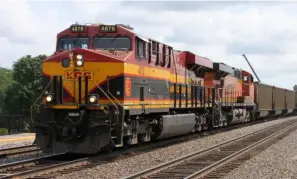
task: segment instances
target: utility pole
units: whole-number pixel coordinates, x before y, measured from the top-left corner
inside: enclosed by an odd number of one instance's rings
[[[255,75],[259,83],[260,82],[261,82],[259,78],[253,68],[249,61],[245,55],[246,54],[241,55],[244,57],[251,69]]]

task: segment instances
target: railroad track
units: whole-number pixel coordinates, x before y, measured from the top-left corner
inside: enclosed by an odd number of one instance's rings
[[[26,145],[28,146],[23,146],[10,148],[2,149],[0,151],[0,158],[8,157],[11,156],[22,155],[31,153],[35,152],[38,152],[43,151],[36,145]]]
[[[24,178],[32,176],[33,175],[30,175],[31,172],[37,174],[39,174],[37,172],[41,169],[46,171],[46,167],[49,167],[54,165],[55,164],[57,165],[63,163],[63,160],[60,159],[63,158],[63,154],[55,154],[49,156],[37,158],[26,160],[0,165],[0,177],[1,179],[8,178],[16,178],[20,177],[21,178],[25,177]]]
[[[251,134],[246,135],[218,145],[177,159],[129,176],[124,179],[145,178],[159,178],[157,179],[165,178],[176,179],[183,178],[187,179],[196,178],[220,178],[238,166],[243,162],[251,158],[258,153],[282,138],[286,136],[293,131],[297,129],[297,121],[293,120],[274,125]]]
[[[37,158],[26,160],[0,165],[0,179],[13,178],[51,178],[57,175],[61,174],[65,174],[84,169],[93,167],[105,163],[110,162],[118,157],[124,156],[125,157],[129,157],[132,155],[137,155],[143,152],[150,151],[176,143],[190,140],[196,138],[200,136],[208,135],[213,135],[230,130],[240,128],[245,126],[249,126],[263,122],[254,122],[241,125],[234,125],[214,131],[206,132],[204,134],[196,135],[185,136],[174,138],[170,140],[164,140],[156,141],[153,143],[149,143],[145,145],[132,147],[124,150],[117,150],[111,153],[106,153],[98,156],[84,157],[73,158],[73,157],[68,155],[62,154],[57,154],[44,157]],[[279,124],[273,125],[275,126]],[[262,129],[261,131],[266,129]]]
[[[55,154],[44,157],[37,158],[26,160],[0,165],[0,179],[6,179],[19,178],[17,179],[26,178],[50,178],[55,176],[59,173],[68,173],[97,165],[105,163],[105,160],[110,161],[110,159],[121,154],[112,153],[105,156],[86,157],[78,156],[73,156],[65,154]]]

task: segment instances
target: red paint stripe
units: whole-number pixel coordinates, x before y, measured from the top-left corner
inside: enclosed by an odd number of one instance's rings
[[[73,97],[70,91],[67,89],[63,87],[63,89],[64,89],[67,94],[68,92],[68,94],[70,97],[71,99]]]
[[[48,74],[43,72],[43,76],[51,77],[53,75]]]

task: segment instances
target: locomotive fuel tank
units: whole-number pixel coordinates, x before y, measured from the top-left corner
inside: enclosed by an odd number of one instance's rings
[[[165,115],[161,117],[160,121],[161,129],[162,127],[161,132],[157,139],[161,139],[170,137],[178,135],[182,135],[190,133],[194,130],[196,122],[195,119],[195,114],[193,113],[189,113],[191,114],[183,114],[169,115]]]

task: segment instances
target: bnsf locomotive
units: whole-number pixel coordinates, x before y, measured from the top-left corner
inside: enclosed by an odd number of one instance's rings
[[[206,130],[227,126],[232,123],[252,121],[263,117],[290,114],[294,112],[296,107],[296,93],[292,91],[258,83],[253,81],[253,77],[249,72],[232,67],[222,63],[215,63],[208,59],[194,54],[188,51],[179,51],[168,45],[149,38],[145,38],[136,33],[130,26],[120,24],[114,25],[95,24],[89,25],[74,24],[57,35],[56,52],[43,61],[44,91],[39,113],[35,120],[36,130],[36,143],[46,152],[56,152],[94,154],[107,149],[146,142]]]

